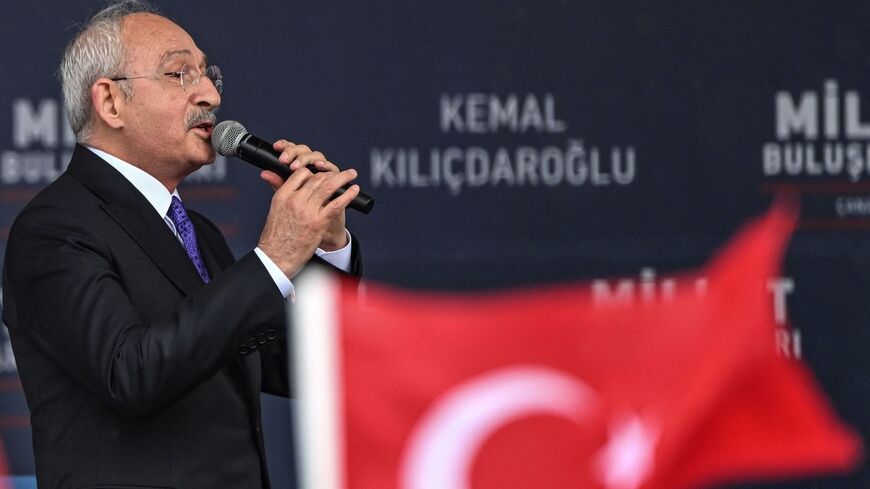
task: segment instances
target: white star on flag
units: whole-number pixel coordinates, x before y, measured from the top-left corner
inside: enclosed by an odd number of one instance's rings
[[[659,438],[660,431],[657,426],[640,418],[636,414],[611,424],[610,431],[607,445],[602,448],[596,456],[596,467],[607,489],[637,489],[644,481],[652,471],[654,464],[655,447]]]

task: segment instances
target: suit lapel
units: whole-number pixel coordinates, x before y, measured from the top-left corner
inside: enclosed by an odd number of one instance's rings
[[[164,221],[140,192],[128,181],[112,167],[89,150],[77,144],[68,169],[69,173],[84,184],[103,201],[102,208],[138,245],[172,283],[186,295],[204,284],[182,246],[171,232]]]
[[[164,221],[150,207],[145,211],[150,211],[155,219],[149,219],[147,215],[138,210],[115,206],[104,205],[104,209],[136,242],[139,246],[171,281],[186,295],[204,284],[183,247],[172,233]]]
[[[68,170],[73,177],[80,181],[103,201],[102,208],[136,243],[175,286],[186,296],[204,284],[183,247],[151,205],[139,191],[111,166],[86,148],[76,145]],[[259,396],[256,390],[260,376],[259,351],[240,358],[225,372],[238,384],[254,417],[258,415]],[[196,216],[193,220],[201,253],[211,276],[215,277],[221,270],[232,263],[214,248],[221,247],[222,243],[212,243],[211,229],[202,229],[208,225],[198,222],[200,218]]]

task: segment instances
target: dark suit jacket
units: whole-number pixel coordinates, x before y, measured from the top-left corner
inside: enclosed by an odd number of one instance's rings
[[[77,146],[68,170],[30,202],[17,218],[9,235],[3,281],[4,315],[31,415],[37,479],[40,489],[96,487],[214,489],[260,489],[268,485],[260,422],[259,391],[288,396],[284,315],[285,302],[264,266],[253,252],[236,261],[216,227],[198,213],[190,212],[202,254],[213,280],[205,286],[179,242],[143,196],[113,168],[84,147]],[[353,271],[360,272],[359,245],[354,245]]]

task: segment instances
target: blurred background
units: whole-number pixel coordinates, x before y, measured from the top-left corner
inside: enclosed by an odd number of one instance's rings
[[[613,300],[623,300],[645,284],[660,288],[675,272],[701,265],[749,218],[768,209],[772,195],[782,190],[799,196],[803,214],[781,277],[771,277],[770,292],[781,328],[770,344],[783,356],[808,362],[842,418],[866,436],[870,431],[870,216],[870,106],[870,6],[867,2],[806,0],[660,2],[553,0],[476,0],[464,2],[329,2],[192,0],[154,3],[187,30],[225,75],[220,119],[237,120],[262,139],[284,138],[322,150],[333,163],[360,171],[359,184],[377,200],[371,215],[348,212],[349,229],[361,240],[366,280],[419,289],[460,290],[505,289],[588,279]],[[104,4],[100,0],[42,1],[0,3],[0,253],[14,217],[27,201],[64,169],[74,142],[64,117],[56,69],[63,48],[80,23]],[[223,158],[189,178],[180,192],[187,206],[207,215],[220,226],[238,256],[255,246],[272,195],[253,168],[238,160]],[[16,487],[32,487],[33,467],[27,411],[4,326],[0,351],[0,430]],[[274,487],[292,487],[291,401],[264,396],[266,431]],[[741,487],[870,488],[870,472],[864,467],[846,476]]]

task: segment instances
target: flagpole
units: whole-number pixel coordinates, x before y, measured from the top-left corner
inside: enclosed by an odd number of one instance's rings
[[[345,489],[345,474],[342,438],[343,430],[341,407],[338,345],[337,296],[339,292],[338,281],[324,270],[314,267],[294,279],[298,293],[295,302],[287,304],[287,314],[290,331],[288,335],[291,370],[290,374],[296,392],[295,429],[297,444],[297,477],[299,489]]]

